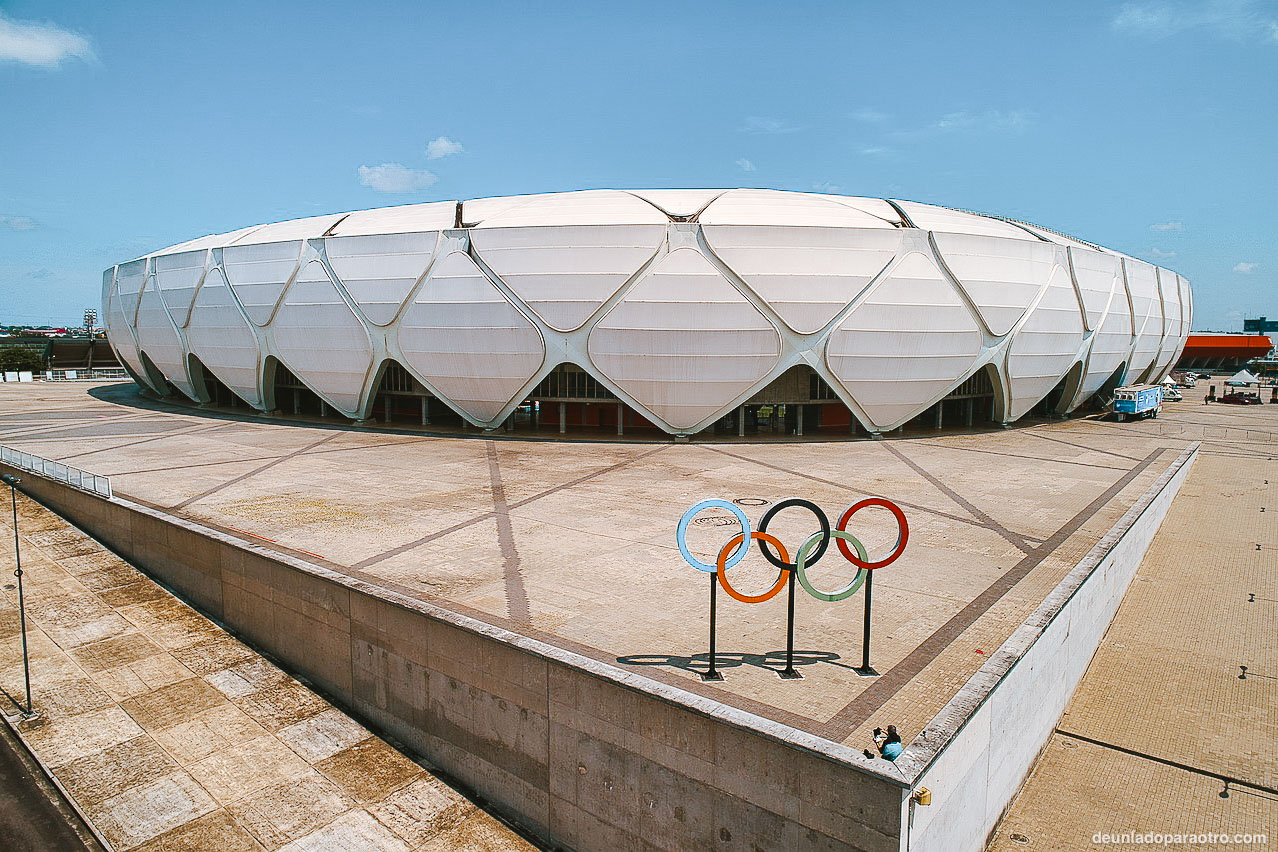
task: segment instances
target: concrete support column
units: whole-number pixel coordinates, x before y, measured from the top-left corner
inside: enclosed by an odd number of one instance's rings
[[[745,433],[745,414],[746,410],[744,404],[738,407],[737,416],[737,431],[738,437],[744,437]]]
[[[970,427],[973,426],[974,420],[974,399],[970,397],[966,400],[965,415],[966,426]]]
[[[943,403],[939,401],[936,405],[935,428],[939,430],[942,429],[943,421]]]
[[[389,425],[392,421],[392,397],[386,395],[382,395],[383,409],[383,423]]]
[[[803,436],[804,432],[804,406],[800,403],[797,408],[796,436]]]
[[[301,415],[301,395],[300,390],[295,388],[293,391],[293,415]]]
[[[508,432],[512,432],[514,429],[514,413],[512,412],[506,419],[504,422],[504,431]]]
[[[421,399],[421,413],[420,417],[421,421],[421,425],[430,425],[429,406],[429,398],[424,395]]]
[[[559,406],[559,433],[562,434],[566,433],[566,403],[560,401]]]
[[[616,434],[621,437],[624,433],[624,423],[625,409],[624,404],[619,402],[617,405],[617,421]]]
[[[319,416],[323,417],[327,416],[327,406],[323,399],[320,399],[319,404]]]

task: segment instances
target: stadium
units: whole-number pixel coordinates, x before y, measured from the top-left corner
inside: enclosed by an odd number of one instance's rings
[[[110,341],[138,384],[158,394],[283,414],[564,433],[570,428],[674,435],[849,432],[876,435],[909,425],[960,426],[1067,414],[1122,383],[1158,380],[1177,362],[1193,313],[1189,283],[1169,270],[1027,223],[913,202],[752,189],[627,191],[600,190],[429,203],[299,219],[195,239],[113,267],[104,274],[103,303]]]

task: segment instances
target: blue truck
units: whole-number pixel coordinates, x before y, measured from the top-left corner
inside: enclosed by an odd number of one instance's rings
[[[1142,384],[1116,388],[1113,403],[1113,410],[1120,421],[1150,417],[1156,418],[1161,410],[1163,398],[1163,389],[1161,385]]]

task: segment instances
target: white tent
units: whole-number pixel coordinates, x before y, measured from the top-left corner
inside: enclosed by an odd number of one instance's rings
[[[1241,370],[1224,383],[1228,386],[1239,387],[1245,387],[1254,384],[1259,384],[1259,379],[1253,374],[1247,370]]]
[[[1166,376],[1162,383],[1163,385],[1176,386],[1177,382],[1173,379],[1171,375]]]

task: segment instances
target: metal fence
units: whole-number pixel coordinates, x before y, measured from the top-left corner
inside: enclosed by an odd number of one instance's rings
[[[74,487],[108,498],[112,497],[111,485],[108,477],[90,473],[74,467],[0,445],[0,462],[31,473],[68,484]]]
[[[42,376],[45,381],[63,381],[86,380],[115,379],[129,379],[127,372],[122,368],[96,368],[94,369],[69,369],[47,370],[43,372]]]

